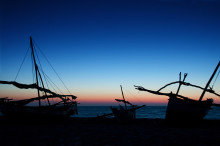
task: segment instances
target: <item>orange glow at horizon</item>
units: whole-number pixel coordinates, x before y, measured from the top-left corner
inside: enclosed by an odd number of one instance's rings
[[[98,91],[85,92],[79,91],[75,94],[77,97],[76,101],[80,103],[79,105],[116,105],[120,104],[114,100],[117,99],[122,99],[122,96],[120,90],[114,91],[116,90],[111,90],[111,92],[105,91],[97,93]],[[126,100],[135,105],[144,105],[142,104],[149,105],[167,105],[169,97],[165,96],[156,95],[146,92],[136,92],[134,91],[133,95],[132,95],[125,91],[124,93],[125,97]],[[30,98],[37,97],[37,93],[36,90],[33,90],[26,92],[28,90],[23,90],[12,88],[8,88],[9,86],[5,87],[1,86],[0,91],[0,97],[8,97],[13,99],[14,100],[18,100]],[[180,94],[186,97],[197,100],[200,96],[201,94],[201,90],[198,91],[194,90],[185,90],[183,87],[180,93]],[[208,98],[212,98],[214,99],[214,103],[219,104],[220,104],[220,98],[212,94],[208,93],[206,93],[203,99],[204,101]]]
[[[114,99],[122,99],[122,97],[121,95],[117,95],[111,94],[113,95],[108,94],[96,95],[89,95],[83,94],[85,95],[79,95],[77,99],[78,102],[82,105],[87,104],[85,105],[92,104],[104,105],[106,104],[111,105],[116,105],[120,104]],[[166,105],[168,101],[168,97],[154,95],[150,96],[146,96],[143,95],[134,97],[130,96],[126,96],[125,99],[126,100],[133,104],[144,105],[142,104],[149,105],[147,104],[154,105]]]
[[[104,104],[108,104],[118,105],[118,102],[115,101],[115,99],[122,99],[122,96],[119,94],[106,94],[102,93],[104,94],[93,94],[87,95],[89,94],[84,94],[78,95],[77,101],[83,105],[84,103],[89,104],[97,104],[101,105]],[[144,92],[143,92],[140,94],[135,95],[135,97],[127,95],[126,94],[125,99],[133,104],[137,104],[140,105],[144,104],[148,105],[167,105],[169,97],[167,96],[155,95],[150,93]],[[200,95],[200,92],[187,92],[184,94],[180,94],[191,99],[195,99],[195,100],[199,99]],[[204,100],[206,100],[208,98],[212,98],[214,99],[214,103],[219,104],[220,104],[220,98],[216,97],[216,96],[209,93],[206,93],[203,99]]]

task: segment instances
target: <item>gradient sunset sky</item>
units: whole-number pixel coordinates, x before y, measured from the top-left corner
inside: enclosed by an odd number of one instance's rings
[[[177,0],[154,0],[150,1],[132,0],[64,0],[60,1],[52,0],[2,0],[0,6],[0,80],[13,81],[18,71],[29,45],[29,36],[31,35],[34,41],[44,53],[73,95],[76,95],[81,105],[111,105],[116,104],[114,98],[121,98],[121,94],[120,85],[122,85],[126,99],[136,104],[157,105],[167,105],[168,97],[156,96],[146,92],[141,92],[136,90],[133,85],[139,85],[152,90],[157,90],[161,87],[170,82],[179,80],[179,72],[188,73],[186,81],[200,86],[205,87],[206,84],[220,59],[220,3],[214,0],[191,0],[182,2]],[[37,91],[18,90],[12,86],[4,85],[0,85],[0,97],[10,97],[16,99],[33,97],[37,96]],[[18,77],[16,81],[24,83],[32,83],[31,70],[31,66],[27,59],[22,67]],[[203,91],[188,87],[182,87],[180,94],[197,100]],[[62,89],[64,93],[68,94],[65,89],[48,66],[43,67],[46,74],[51,77],[58,86]],[[215,83],[214,90],[220,94],[220,76]],[[176,92],[178,85],[172,85],[163,92]],[[204,99],[212,97],[216,103],[220,103],[220,98],[207,93]],[[44,64],[43,59],[40,63]]]

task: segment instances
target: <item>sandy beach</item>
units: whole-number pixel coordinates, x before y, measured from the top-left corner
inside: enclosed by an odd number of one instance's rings
[[[113,145],[117,146],[126,145],[126,146],[133,145],[219,145],[220,137],[220,120],[205,120],[198,124],[182,126],[178,125],[173,126],[168,124],[164,119],[136,119],[135,121],[127,123],[121,123],[113,119],[109,119],[99,120],[92,118],[72,118],[72,119],[56,121],[21,121],[0,119],[1,122],[0,127],[0,142],[2,146],[11,145],[54,145],[58,146],[81,145],[99,145],[108,146]]]

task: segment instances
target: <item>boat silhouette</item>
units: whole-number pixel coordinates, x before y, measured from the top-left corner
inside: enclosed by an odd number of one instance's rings
[[[122,87],[120,84],[123,99],[115,99],[116,101],[120,103],[121,101],[124,105],[125,106],[121,106],[119,103],[119,108],[113,107],[111,107],[112,112],[115,118],[119,121],[130,121],[136,119],[136,110],[145,106],[146,105],[139,106],[131,104],[129,101],[126,101],[124,96]]]
[[[202,100],[206,92],[212,93],[213,94],[217,96],[220,96],[219,94],[215,93],[215,92],[210,86],[210,84],[218,69],[220,65],[220,62],[219,62],[210,78],[205,87],[205,88],[185,82],[185,77],[186,79],[187,74],[184,74],[184,78],[181,82],[181,72],[179,75],[179,81],[173,82],[166,85],[161,88],[157,91],[146,89],[141,86],[135,86],[136,89],[140,91],[145,91],[153,94],[160,95],[168,96],[170,98],[169,99],[166,112],[166,120],[171,121],[182,121],[182,122],[186,121],[190,122],[191,121],[195,121],[202,120],[211,108],[211,106],[220,106],[217,104],[213,103],[213,99],[211,98],[207,98],[206,100]],[[195,87],[203,90],[203,91],[199,99],[199,100],[190,99],[189,97],[184,97],[186,96],[179,95],[179,91],[182,85]],[[166,93],[160,92],[160,91],[168,86],[178,83],[180,85],[179,86],[176,93]]]
[[[3,84],[12,85],[20,89],[36,89],[37,91],[37,97],[19,100],[13,100],[7,97],[1,98],[0,99],[0,112],[2,112],[3,116],[8,117],[37,118],[42,117],[46,118],[59,117],[68,117],[74,114],[77,114],[77,103],[75,99],[77,98],[76,96],[69,94],[71,95],[65,95],[59,94],[46,88],[45,87],[45,82],[44,84],[42,73],[45,75],[45,74],[41,69],[38,64],[37,60],[35,56],[36,49],[34,45],[31,36],[30,39],[30,45],[32,62],[34,66],[34,74],[35,82],[32,84],[27,84],[19,83],[15,81],[4,81],[0,80],[0,84]],[[28,104],[36,101],[38,102],[38,106],[30,105]],[[46,100],[47,104],[43,106],[42,102],[45,102]],[[53,102],[51,102],[51,99],[53,99]]]

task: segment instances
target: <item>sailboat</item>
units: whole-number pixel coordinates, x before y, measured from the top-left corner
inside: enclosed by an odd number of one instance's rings
[[[120,121],[127,121],[134,120],[136,117],[136,110],[145,106],[146,105],[138,106],[134,105],[127,101],[125,99],[123,92],[122,86],[120,84],[123,99],[114,99],[118,102],[120,102],[124,103],[124,107],[119,104],[119,109],[114,107],[111,107],[112,112],[116,119]],[[128,106],[129,105],[131,106]]]
[[[140,86],[135,86],[136,89],[140,91],[146,91],[153,94],[160,95],[168,96],[170,98],[169,99],[166,112],[166,120],[171,121],[179,121],[186,122],[202,120],[207,114],[208,112],[211,108],[211,106],[220,106],[217,104],[213,103],[213,99],[211,98],[207,98],[206,100],[202,100],[206,92],[212,93],[213,94],[217,96],[220,96],[219,94],[215,93],[215,91],[211,89],[213,88],[208,89],[212,80],[216,73],[220,65],[220,62],[219,62],[210,78],[205,87],[205,88],[185,82],[185,79],[187,75],[185,72],[183,80],[181,82],[181,73],[180,71],[179,77],[179,81],[173,82],[166,85],[161,88],[157,91],[146,89]],[[179,92],[181,85],[190,86],[197,88],[204,90],[203,91],[199,99],[199,100],[190,99],[190,98],[180,95],[179,96]],[[160,92],[160,91],[168,86],[178,83],[179,83],[179,85],[176,93],[166,93]]]
[[[68,117],[72,115],[77,114],[77,107],[76,96],[69,94],[71,95],[65,95],[59,94],[50,90],[45,87],[45,82],[44,84],[42,73],[43,73],[45,77],[45,73],[41,71],[41,69],[37,63],[36,56],[35,51],[36,53],[36,49],[33,44],[32,37],[30,37],[30,42],[31,56],[34,67],[34,73],[35,83],[31,84],[27,84],[19,83],[15,81],[4,81],[0,80],[0,84],[3,84],[12,85],[20,89],[33,89],[37,90],[37,97],[19,100],[13,100],[7,97],[1,98],[0,99],[0,111],[5,117],[34,118],[44,117],[47,118],[56,117],[54,118],[61,117]],[[37,101],[37,105],[31,104],[29,103],[36,103]],[[43,104],[46,100],[47,104]]]

